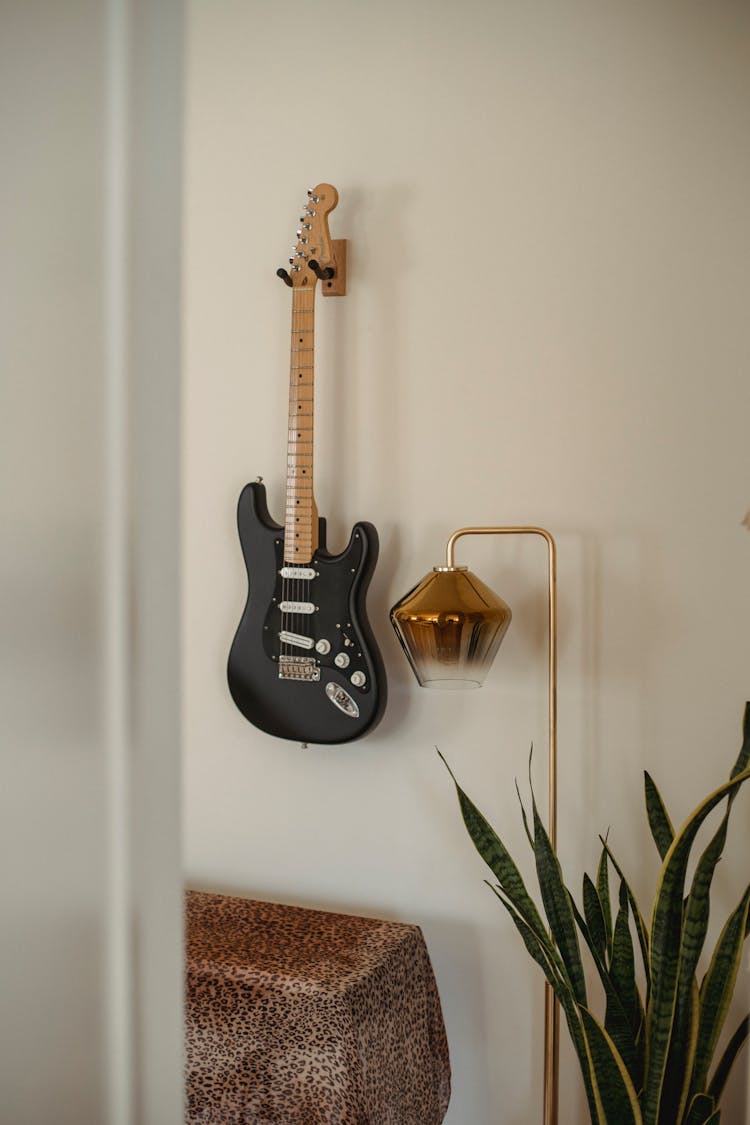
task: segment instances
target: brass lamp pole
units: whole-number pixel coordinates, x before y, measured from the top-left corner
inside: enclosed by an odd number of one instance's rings
[[[538,536],[546,541],[548,553],[548,657],[549,727],[548,750],[549,804],[549,836],[552,846],[556,850],[557,822],[557,633],[556,546],[552,535],[544,528],[533,526],[481,526],[460,528],[447,541],[445,566],[436,568],[391,609],[391,621],[420,685],[427,687],[480,687],[511,620],[511,612],[506,604],[465,567],[454,565],[455,544],[459,538],[470,535],[494,535]],[[559,1096],[559,1005],[549,982],[545,982],[544,1081],[544,1125],[557,1125]]]

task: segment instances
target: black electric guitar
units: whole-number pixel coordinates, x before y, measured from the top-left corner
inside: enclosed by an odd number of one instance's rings
[[[325,520],[318,517],[313,491],[314,357],[314,303],[317,280],[328,281],[335,271],[327,217],[338,201],[337,190],[327,183],[310,190],[290,269],[277,272],[292,289],[291,343],[285,522],[281,527],[269,517],[265,488],[260,481],[246,485],[238,501],[238,529],[249,580],[248,598],[228,659],[228,684],[237,707],[251,723],[270,734],[303,743],[336,744],[351,741],[372,730],[381,717],[386,702],[386,682],[382,661],[367,619],[365,597],[378,555],[378,536],[371,523],[356,523],[346,548],[339,556],[328,553],[325,541]]]

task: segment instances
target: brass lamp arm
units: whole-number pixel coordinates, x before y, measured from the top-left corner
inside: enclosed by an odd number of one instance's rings
[[[556,545],[552,536],[546,529],[535,526],[480,526],[462,528],[454,532],[448,540],[446,550],[446,568],[452,571],[455,567],[454,556],[455,544],[459,538],[469,535],[533,535],[542,537],[546,542],[548,550],[548,656],[549,678],[549,747],[548,764],[549,786],[549,836],[553,849],[556,850],[557,824],[557,640]],[[544,1125],[558,1125],[559,1022],[559,1006],[549,982],[545,982],[544,1093]]]

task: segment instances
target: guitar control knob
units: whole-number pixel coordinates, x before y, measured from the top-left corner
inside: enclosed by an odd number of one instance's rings
[[[350,662],[350,658],[347,653],[340,652],[335,656],[334,661],[335,665],[340,668],[347,668]]]
[[[353,686],[360,688],[364,687],[366,683],[366,676],[364,672],[358,670],[352,673],[350,680]]]
[[[322,637],[315,645],[315,650],[321,655],[326,655],[330,652],[331,648],[330,642],[326,639]]]

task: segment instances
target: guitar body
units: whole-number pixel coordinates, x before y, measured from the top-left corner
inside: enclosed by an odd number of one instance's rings
[[[378,555],[378,536],[372,524],[356,523],[347,547],[340,555],[331,555],[325,547],[325,520],[318,520],[318,547],[304,569],[314,577],[284,579],[285,530],[269,516],[264,485],[252,482],[243,489],[238,503],[238,530],[248,576],[248,599],[230,651],[227,675],[232,698],[243,715],[257,727],[277,737],[305,743],[335,744],[353,741],[373,729],[381,717],[386,703],[386,682],[382,661],[367,619],[365,597]],[[284,644],[283,636],[297,638],[292,644]]]

